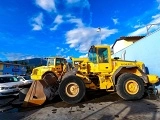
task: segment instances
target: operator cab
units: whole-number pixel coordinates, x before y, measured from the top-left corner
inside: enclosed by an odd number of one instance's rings
[[[105,47],[101,47],[91,46],[90,51],[89,49],[88,57],[91,62],[96,63],[108,63],[108,49]]]
[[[47,58],[47,66],[54,66],[63,65],[67,63],[66,59],[58,57],[51,57]]]
[[[96,45],[94,46],[93,44],[89,50],[88,55],[89,61],[93,63],[95,67],[99,69],[97,70],[103,72],[108,72],[112,71],[111,56],[110,46],[104,45],[106,46],[102,45]],[[94,69],[96,70],[98,69]]]

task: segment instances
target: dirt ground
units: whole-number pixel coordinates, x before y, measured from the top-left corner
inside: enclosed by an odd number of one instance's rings
[[[120,98],[117,94],[103,94],[99,95],[98,91],[97,93],[89,93],[90,95],[84,99],[81,103],[74,105],[70,105],[62,101],[61,101],[59,97],[55,98],[55,101],[52,101],[52,103],[49,103],[43,106],[36,108],[26,108],[20,109],[14,108],[4,111],[3,112],[1,108],[0,116],[0,120],[21,120],[19,119],[26,120],[160,120],[160,101],[159,99],[146,97],[144,99],[136,101],[125,101]],[[6,106],[9,107],[11,106]]]

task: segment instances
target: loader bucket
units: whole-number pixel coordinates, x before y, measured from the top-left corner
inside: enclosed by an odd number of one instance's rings
[[[43,88],[44,84],[43,86],[44,83],[41,81],[33,81],[33,82],[24,100],[22,107],[23,107],[38,106],[43,104],[46,100],[46,95],[44,93]]]
[[[59,85],[57,77],[51,73],[49,73],[45,75],[42,80],[34,81],[33,82],[24,100],[22,107],[26,107],[37,106],[41,105],[45,103],[45,101],[49,100],[53,100],[53,99],[55,96],[57,92]]]

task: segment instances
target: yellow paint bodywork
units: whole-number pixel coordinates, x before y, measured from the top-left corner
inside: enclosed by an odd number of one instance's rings
[[[59,57],[52,57],[54,60],[54,64],[53,65],[49,65],[37,67],[32,70],[31,77],[32,80],[42,80],[43,75],[48,72],[53,72],[58,78],[60,76],[63,70],[63,65],[56,65],[56,58],[64,60],[66,59]]]
[[[159,80],[158,76],[154,75],[147,75],[149,82],[149,83],[154,84],[158,82],[159,82]]]
[[[40,66],[42,67],[37,67],[32,70],[31,79],[34,80],[42,80],[42,77],[44,73],[48,71],[52,71],[52,68],[55,68],[55,66]]]

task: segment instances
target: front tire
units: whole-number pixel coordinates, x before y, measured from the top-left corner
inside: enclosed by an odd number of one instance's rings
[[[66,103],[73,104],[80,102],[83,98],[85,94],[86,90],[84,82],[78,77],[76,76],[71,75],[73,76],[69,76],[65,78],[64,79],[60,84],[59,89],[59,94],[62,100],[66,102]]]
[[[117,94],[125,100],[134,100],[141,99],[143,97],[144,93],[144,84],[142,79],[138,76],[134,74],[129,73],[125,73],[121,75],[118,78],[116,89],[117,89]]]
[[[48,73],[47,73],[43,75],[43,79],[42,79],[44,84],[43,85],[43,90],[46,96],[47,100],[52,101],[50,100],[54,100],[53,99],[57,94],[58,89],[59,85],[58,79],[56,75],[50,72]]]

